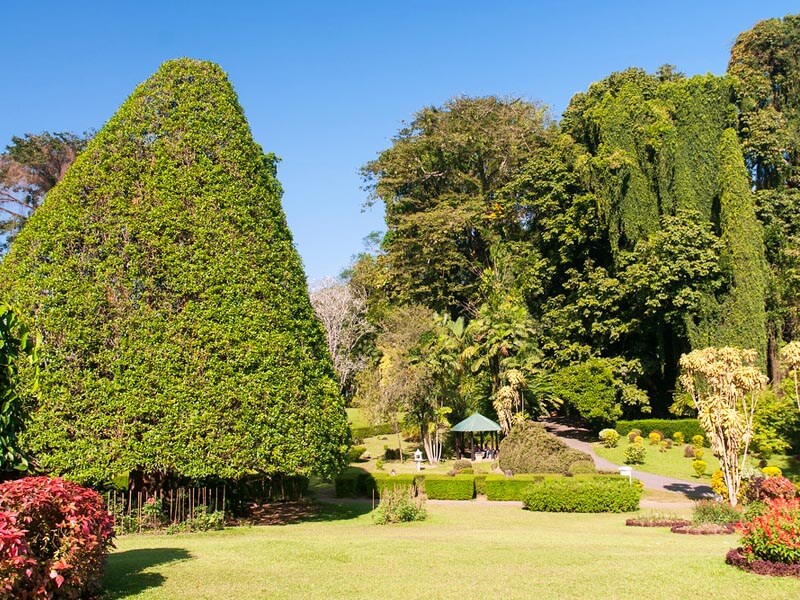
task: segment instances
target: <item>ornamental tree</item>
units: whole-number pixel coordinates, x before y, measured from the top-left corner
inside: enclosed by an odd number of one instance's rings
[[[300,258],[295,250],[280,202],[282,190],[276,178],[276,158],[254,142],[242,109],[225,73],[215,64],[188,59],[169,61],[135,91],[97,135],[29,220],[0,266],[0,291],[23,310],[23,318],[44,336],[41,400],[30,404],[28,427],[21,441],[45,470],[79,482],[99,483],[133,470],[159,475],[237,478],[247,474],[331,472],[343,465],[348,436],[345,412],[321,326],[313,315]]]
[[[691,394],[698,412],[698,419],[710,442],[714,455],[719,458],[731,506],[737,504],[742,478],[742,470],[746,462],[750,443],[753,436],[754,416],[759,393],[767,384],[767,377],[756,367],[757,353],[753,350],[745,350],[729,347],[710,347],[683,355],[680,360],[681,369],[680,384]]]

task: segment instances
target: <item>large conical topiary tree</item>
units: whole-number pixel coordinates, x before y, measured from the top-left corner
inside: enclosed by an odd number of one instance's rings
[[[282,211],[274,159],[254,143],[242,110],[224,72],[212,63],[183,59],[166,62],[153,77],[140,85],[96,137],[29,221],[0,266],[0,294],[28,313],[21,316],[44,335],[40,401],[29,408],[29,421],[21,442],[45,470],[82,482],[98,483],[134,469],[185,476],[237,478],[247,474],[329,472],[341,466],[348,439],[346,418],[322,332],[310,305],[303,270]]]

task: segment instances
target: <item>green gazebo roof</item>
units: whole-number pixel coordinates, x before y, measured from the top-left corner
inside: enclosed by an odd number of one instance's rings
[[[452,431],[463,432],[501,431],[501,427],[495,422],[476,412],[470,416],[457,424],[450,429]]]

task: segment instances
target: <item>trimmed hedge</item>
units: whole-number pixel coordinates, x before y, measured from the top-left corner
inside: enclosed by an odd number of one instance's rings
[[[485,474],[475,475],[474,480],[475,492],[476,496],[479,495],[486,495],[486,481],[487,475]]]
[[[630,484],[625,477],[588,477],[545,479],[531,483],[526,496],[523,501],[526,509],[534,511],[551,512],[573,512],[588,513],[611,512],[630,512],[638,509],[641,492],[640,486]]]
[[[395,434],[392,425],[387,424],[373,426],[357,427],[351,428],[352,438],[362,440],[369,437],[374,437],[384,435]]]
[[[362,469],[354,468],[349,468],[340,473],[334,480],[336,497],[348,497],[352,498],[363,497],[370,497],[375,487],[375,481],[372,474]]]
[[[530,487],[534,482],[538,482],[544,480],[546,476],[541,474],[522,474],[511,477],[507,477],[504,475],[487,475],[485,482],[486,495],[488,500],[507,501],[519,501],[523,500]]]
[[[674,420],[662,419],[643,419],[641,420],[622,420],[617,422],[615,429],[620,435],[625,436],[632,430],[637,429],[641,430],[642,436],[646,438],[650,432],[656,430],[662,433],[665,438],[672,439],[675,432],[682,432],[685,440],[691,440],[694,435],[701,435],[706,439],[706,434],[696,419],[678,419]]]
[[[373,473],[372,475],[376,491],[379,496],[389,489],[393,489],[410,490],[412,495],[419,495],[424,490],[424,476],[412,474],[403,474],[391,475],[384,473]]]
[[[454,476],[430,474],[424,477],[425,490],[428,499],[469,500],[475,496],[475,479],[474,475],[466,474],[459,474]]]

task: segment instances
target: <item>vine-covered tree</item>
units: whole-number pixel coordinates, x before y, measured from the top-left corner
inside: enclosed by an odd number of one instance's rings
[[[22,230],[0,268],[1,291],[22,310],[22,317],[44,336],[41,401],[30,405],[28,427],[21,441],[45,470],[82,482],[99,483],[132,470],[197,478],[213,476],[233,479],[249,474],[330,472],[342,466],[348,439],[346,417],[321,326],[313,314],[302,268],[281,207],[275,160],[254,142],[238,100],[224,72],[213,63],[184,59],[167,62],[134,92],[88,146]]]

